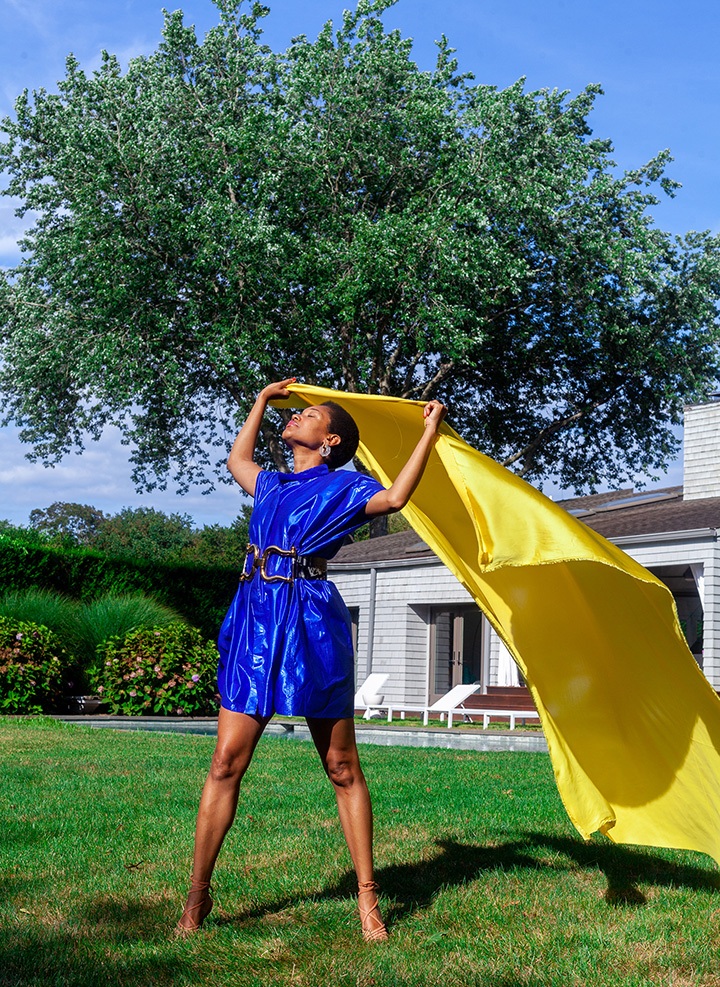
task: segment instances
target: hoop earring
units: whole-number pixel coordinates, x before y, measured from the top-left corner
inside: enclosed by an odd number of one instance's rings
[[[328,443],[324,442],[323,443],[319,450],[319,454],[324,458],[328,458],[331,453],[331,447],[326,444]]]

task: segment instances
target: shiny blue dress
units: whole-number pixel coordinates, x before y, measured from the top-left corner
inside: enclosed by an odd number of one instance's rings
[[[298,578],[291,582],[267,582],[257,570],[251,579],[242,582],[221,626],[218,643],[219,652],[218,685],[223,707],[231,711],[268,716],[273,714],[336,718],[354,715],[354,661],[349,613],[335,585],[327,580]],[[271,545],[287,550],[295,547],[299,555],[332,558],[346,537],[368,520],[363,512],[369,499],[383,487],[370,476],[345,470],[332,471],[324,464],[298,473],[260,472],[257,478],[254,509],[250,519],[249,540],[262,551]],[[291,575],[291,559],[272,555],[267,562],[267,575]]]

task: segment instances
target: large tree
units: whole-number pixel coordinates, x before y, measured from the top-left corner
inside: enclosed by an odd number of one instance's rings
[[[281,54],[264,47],[260,27],[266,8],[216,0],[221,22],[201,42],[179,13],[167,15],[162,42],[154,55],[133,60],[125,72],[110,54],[90,77],[72,56],[57,91],[20,95],[0,155],[8,186],[35,222],[23,241],[24,259],[0,284],[0,383],[7,415],[43,461],[51,461],[113,421],[132,442],[136,484],[208,482],[208,464],[266,380],[289,376],[356,391],[446,400],[455,426],[468,440],[532,479],[554,474],[577,491],[662,467],[676,447],[673,432],[685,401],[700,398],[717,373],[720,242],[704,232],[677,239],[655,227],[650,212],[661,190],[673,195],[675,185],[664,176],[668,153],[628,173],[617,171],[610,142],[593,138],[588,121],[599,86],[573,96],[557,91],[526,92],[522,81],[502,91],[461,74],[444,38],[433,71],[421,71],[411,59],[411,41],[384,29],[380,17],[389,0],[362,1],[336,31],[329,23],[314,42],[300,36]],[[268,429],[265,452],[281,466],[283,452]]]

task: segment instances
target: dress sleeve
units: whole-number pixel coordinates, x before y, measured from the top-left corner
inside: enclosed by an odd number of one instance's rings
[[[338,471],[333,474],[322,498],[322,503],[316,505],[315,522],[303,543],[303,554],[316,554],[330,559],[338,551],[346,537],[369,520],[364,513],[367,503],[379,491],[384,489],[380,483],[372,477],[365,474],[346,471]]]

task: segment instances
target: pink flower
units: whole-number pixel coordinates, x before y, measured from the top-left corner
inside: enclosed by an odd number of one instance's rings
[[[200,678],[200,676],[196,674],[192,676],[192,681],[194,682],[198,682]]]
[[[135,697],[137,694],[138,693],[134,690],[130,690],[128,694],[130,695],[128,696]]]
[[[98,693],[102,693],[104,691],[104,687],[101,685],[99,686],[98,687]]]

